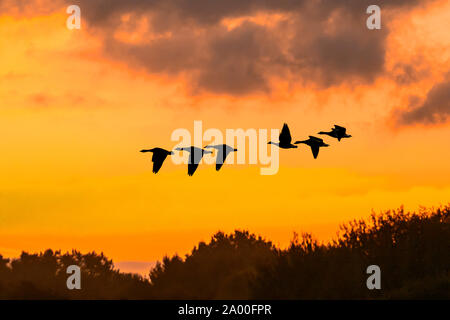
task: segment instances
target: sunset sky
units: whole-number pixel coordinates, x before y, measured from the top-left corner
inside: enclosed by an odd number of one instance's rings
[[[450,198],[450,37],[450,2],[445,0],[372,1],[360,0],[284,0],[280,1],[204,0],[0,0],[0,255],[11,257],[18,256],[22,250],[36,252],[48,249],[102,251],[124,270],[133,270],[173,253],[185,254],[200,240],[206,241],[218,230],[248,229],[286,247],[294,232],[310,232],[322,241],[334,237],[340,223],[404,205],[407,210],[447,204]],[[139,153],[140,149],[158,147],[170,149],[177,143],[169,139],[176,128],[193,129],[194,120],[202,120],[204,129],[279,129],[287,121],[294,139],[301,140],[338,124],[345,126],[353,137],[340,142],[328,137],[323,139],[332,146],[322,149],[316,161],[306,145],[294,150],[280,150],[280,171],[274,176],[260,176],[260,165],[226,165],[217,173],[213,165],[201,164],[193,177],[187,177],[186,166],[166,161],[158,175],[152,173],[151,155]],[[366,7],[378,3],[382,11],[382,30],[366,29]],[[81,7],[81,30],[66,29],[67,7],[73,3]]]

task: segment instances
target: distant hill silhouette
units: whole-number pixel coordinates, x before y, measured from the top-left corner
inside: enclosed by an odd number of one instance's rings
[[[276,247],[270,242],[247,231],[236,231],[232,234],[216,233],[208,243],[201,242],[184,258],[177,256],[165,257],[149,272],[149,279],[133,274],[122,273],[115,269],[112,262],[102,254],[91,253],[83,254],[75,250],[69,253],[49,250],[38,254],[23,253],[20,257],[11,261],[0,256],[0,299],[252,299],[390,299],[427,298],[450,299],[450,206],[431,210],[423,209],[416,213],[407,213],[402,209],[372,215],[369,221],[353,221],[341,227],[337,239],[327,244],[321,244],[309,234],[295,235],[289,247],[283,250]],[[82,289],[69,291],[66,287],[66,267],[74,263],[82,268]],[[366,267],[372,264],[380,265],[382,290],[368,290],[366,286]]]

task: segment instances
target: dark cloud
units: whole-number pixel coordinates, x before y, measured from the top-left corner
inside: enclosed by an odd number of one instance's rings
[[[183,74],[189,78],[193,89],[237,95],[270,90],[270,81],[275,77],[290,81],[297,81],[323,87],[356,82],[370,82],[384,72],[385,42],[388,31],[387,22],[383,20],[382,30],[371,31],[366,28],[366,8],[373,3],[380,5],[383,10],[403,9],[427,2],[426,0],[279,0],[136,0],[59,0],[66,5],[77,4],[81,7],[83,20],[89,31],[102,38],[106,55],[137,68],[141,68],[150,73]],[[137,43],[124,42],[113,36],[116,32],[136,27],[136,22],[143,18],[148,19],[148,28],[144,32],[144,41]],[[246,18],[260,14],[272,15],[281,14],[283,18],[268,25],[257,24]],[[243,23],[229,30],[223,23],[224,19],[243,18]],[[129,15],[129,22],[123,22],[123,15]],[[21,4],[31,3],[23,0],[17,0]],[[0,0],[0,4],[12,0]]]
[[[273,68],[276,63],[275,59],[278,55],[277,41],[267,29],[253,23],[248,22],[228,32],[224,27],[213,33],[207,43],[207,53],[205,61],[199,71],[197,79],[197,85],[202,88],[205,88],[211,91],[235,94],[242,94],[251,91],[268,90],[269,86],[267,76],[270,68]]]
[[[303,62],[303,66],[300,74],[305,75],[322,86],[326,87],[355,79],[359,81],[371,82],[375,79],[377,75],[383,72],[384,68],[385,49],[384,42],[385,33],[383,32],[369,34],[363,27],[355,30],[338,30],[330,34],[318,34],[313,36],[311,40],[304,43],[300,42],[294,45],[293,51],[296,62]],[[297,37],[301,37],[300,33]]]
[[[252,92],[270,90],[270,80],[274,77],[309,83],[322,87],[327,87],[355,81],[371,82],[384,71],[386,26],[380,31],[369,31],[365,25],[367,17],[366,8],[373,2],[366,0],[342,0],[336,1],[314,0],[283,0],[273,1],[251,0],[135,0],[78,0],[89,27],[96,30],[105,37],[105,52],[112,57],[152,73],[162,72],[172,74],[183,73],[190,78],[192,87],[200,90],[237,95]],[[138,44],[123,43],[110,35],[124,27],[120,17],[127,13],[134,19],[149,18],[148,37],[154,39]],[[273,14],[282,13],[284,18],[268,26],[246,21],[234,28],[228,30],[221,22],[227,18],[239,18],[263,14]],[[416,5],[426,0],[377,1],[384,10]]]
[[[84,8],[88,18],[93,24],[100,25],[108,23],[116,19],[123,13],[139,13],[151,14],[155,21],[154,28],[162,31],[165,29],[172,29],[182,25],[192,24],[198,26],[209,26],[217,24],[224,18],[230,18],[251,15],[257,12],[287,12],[300,9],[307,0],[281,0],[275,1],[253,0],[183,0],[129,0],[125,1],[121,0],[66,0],[68,3],[77,4]]]
[[[377,4],[385,8],[400,8],[426,2],[426,0],[332,0],[279,0],[275,1],[265,0],[182,0],[64,0],[69,4],[77,4],[85,9],[88,19],[95,24],[102,24],[112,20],[124,13],[130,12],[152,14],[157,17],[156,21],[170,21],[166,27],[171,28],[178,24],[192,23],[198,25],[213,25],[225,18],[231,18],[252,15],[258,12],[287,13],[305,11],[315,8],[325,17],[331,12],[337,9],[342,9],[353,14],[365,13],[365,9],[370,5]]]
[[[410,105],[410,108],[398,114],[398,123],[402,125],[409,125],[418,123],[427,124],[431,124],[442,123],[448,120],[450,113],[450,77],[448,76],[446,80],[433,86],[422,103],[417,106],[417,102]]]
[[[395,81],[399,84],[403,85],[407,85],[417,81],[418,80],[425,75],[425,72],[422,70],[419,72],[415,66],[411,64],[400,63],[395,66],[393,70],[393,77]]]

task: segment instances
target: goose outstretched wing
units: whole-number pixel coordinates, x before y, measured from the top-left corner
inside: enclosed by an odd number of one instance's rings
[[[313,155],[314,159],[316,159],[318,155],[320,147],[317,145],[312,145],[311,148]]]
[[[225,161],[227,154],[225,147],[221,147],[223,148],[218,148],[218,151],[216,159],[216,169],[218,172],[223,165]]]
[[[224,147],[219,149],[216,162],[216,169],[218,172],[223,165],[227,157],[231,152],[233,149],[225,145]]]
[[[323,143],[323,139],[313,136],[309,136],[310,140],[314,141],[315,142]]]
[[[189,163],[188,166],[188,175],[191,176],[194,174],[199,164],[197,163]]]
[[[346,132],[346,128],[341,126],[335,125],[334,131],[335,130],[341,133],[345,134]]]
[[[285,123],[283,126],[282,130],[279,136],[279,140],[281,144],[282,143],[290,144],[292,140],[291,134],[289,128],[287,124]]]
[[[158,173],[158,172],[162,166],[163,162],[164,162],[168,155],[167,153],[158,152],[154,152],[152,157],[153,167],[153,173]]]

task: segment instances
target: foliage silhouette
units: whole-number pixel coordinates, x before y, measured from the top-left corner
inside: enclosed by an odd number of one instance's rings
[[[7,259],[0,255],[0,299],[252,299],[386,299],[427,298],[450,299],[450,205],[436,209],[421,208],[418,213],[406,213],[402,208],[380,214],[372,214],[369,220],[356,220],[342,226],[335,240],[325,244],[317,241],[309,234],[295,235],[287,249],[279,249],[270,242],[247,231],[236,231],[231,234],[215,233],[209,243],[201,242],[183,258],[177,255],[166,257],[151,270],[148,278],[133,274],[122,273],[114,268],[113,262],[102,254],[93,253],[83,254],[75,250],[69,253],[49,250],[38,254],[22,253],[19,258]],[[80,266],[82,273],[82,290],[68,290],[66,286],[66,268],[73,264]],[[366,267],[373,264],[381,267],[382,290],[368,290],[366,286]]]

